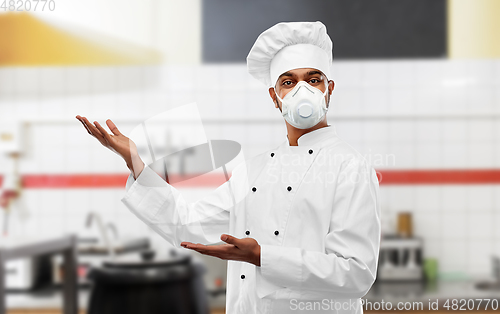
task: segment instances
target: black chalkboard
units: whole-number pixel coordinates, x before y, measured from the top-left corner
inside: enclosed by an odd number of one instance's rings
[[[278,22],[295,21],[321,21],[327,26],[327,30],[334,43],[334,59],[418,58],[446,58],[446,0],[246,0],[202,0],[202,54],[204,63],[223,62],[245,62],[247,54],[260,33]]]

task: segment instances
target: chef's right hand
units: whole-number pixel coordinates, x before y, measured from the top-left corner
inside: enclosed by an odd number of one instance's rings
[[[134,178],[137,178],[144,168],[144,164],[140,158],[135,143],[130,139],[122,134],[121,133],[113,122],[109,119],[105,122],[113,134],[108,134],[106,130],[96,121],[94,121],[94,125],[89,122],[87,118],[77,115],[76,117],[84,126],[89,134],[96,138],[101,144],[122,157],[125,161],[128,168],[132,171]]]

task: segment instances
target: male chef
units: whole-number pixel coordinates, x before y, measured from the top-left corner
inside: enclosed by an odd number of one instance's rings
[[[126,184],[126,193],[122,201],[129,209],[175,247],[182,247],[229,261],[228,268],[226,312],[230,314],[269,313],[362,313],[361,299],[371,287],[376,277],[380,239],[380,212],[377,175],[374,170],[357,151],[337,136],[334,125],[328,125],[326,114],[334,84],[331,79],[332,43],[322,22],[291,22],[277,24],[263,32],[257,39],[246,59],[249,73],[268,87],[273,103],[284,118],[287,136],[279,146],[247,160],[235,168],[230,179],[205,198],[193,203],[186,202],[180,193],[140,160],[134,143],[120,133],[109,119],[107,123],[113,134],[109,134],[99,123],[90,124],[87,119],[77,116],[91,134],[123,157],[132,172]],[[209,245],[221,241],[225,242],[221,245]]]

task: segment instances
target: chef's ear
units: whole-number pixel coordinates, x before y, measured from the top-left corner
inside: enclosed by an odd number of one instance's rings
[[[334,82],[333,80],[329,80],[328,83],[328,89],[329,91],[327,97],[327,108],[329,108],[329,104],[331,100],[331,95],[333,91],[334,87]]]
[[[335,85],[333,80],[329,80],[328,83],[329,94],[331,95],[334,89],[334,85]]]
[[[273,99],[273,103],[275,103],[275,108],[279,108],[277,99],[276,95],[276,91],[275,91],[274,87],[270,87],[269,90],[270,97]]]

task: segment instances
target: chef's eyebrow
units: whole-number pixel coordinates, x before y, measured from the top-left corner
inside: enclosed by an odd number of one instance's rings
[[[322,75],[324,74],[320,71],[315,70],[307,72],[307,75],[312,76],[310,75],[320,74],[318,75]]]
[[[296,76],[296,75],[288,71],[280,75],[278,79],[282,79],[281,78],[286,76],[287,77],[292,77]],[[306,73],[309,77],[310,76],[317,74],[322,75],[324,74],[320,71],[316,70],[313,70]]]
[[[296,76],[290,72],[288,72],[288,71],[280,75],[278,79],[279,79],[285,76],[290,77]]]

